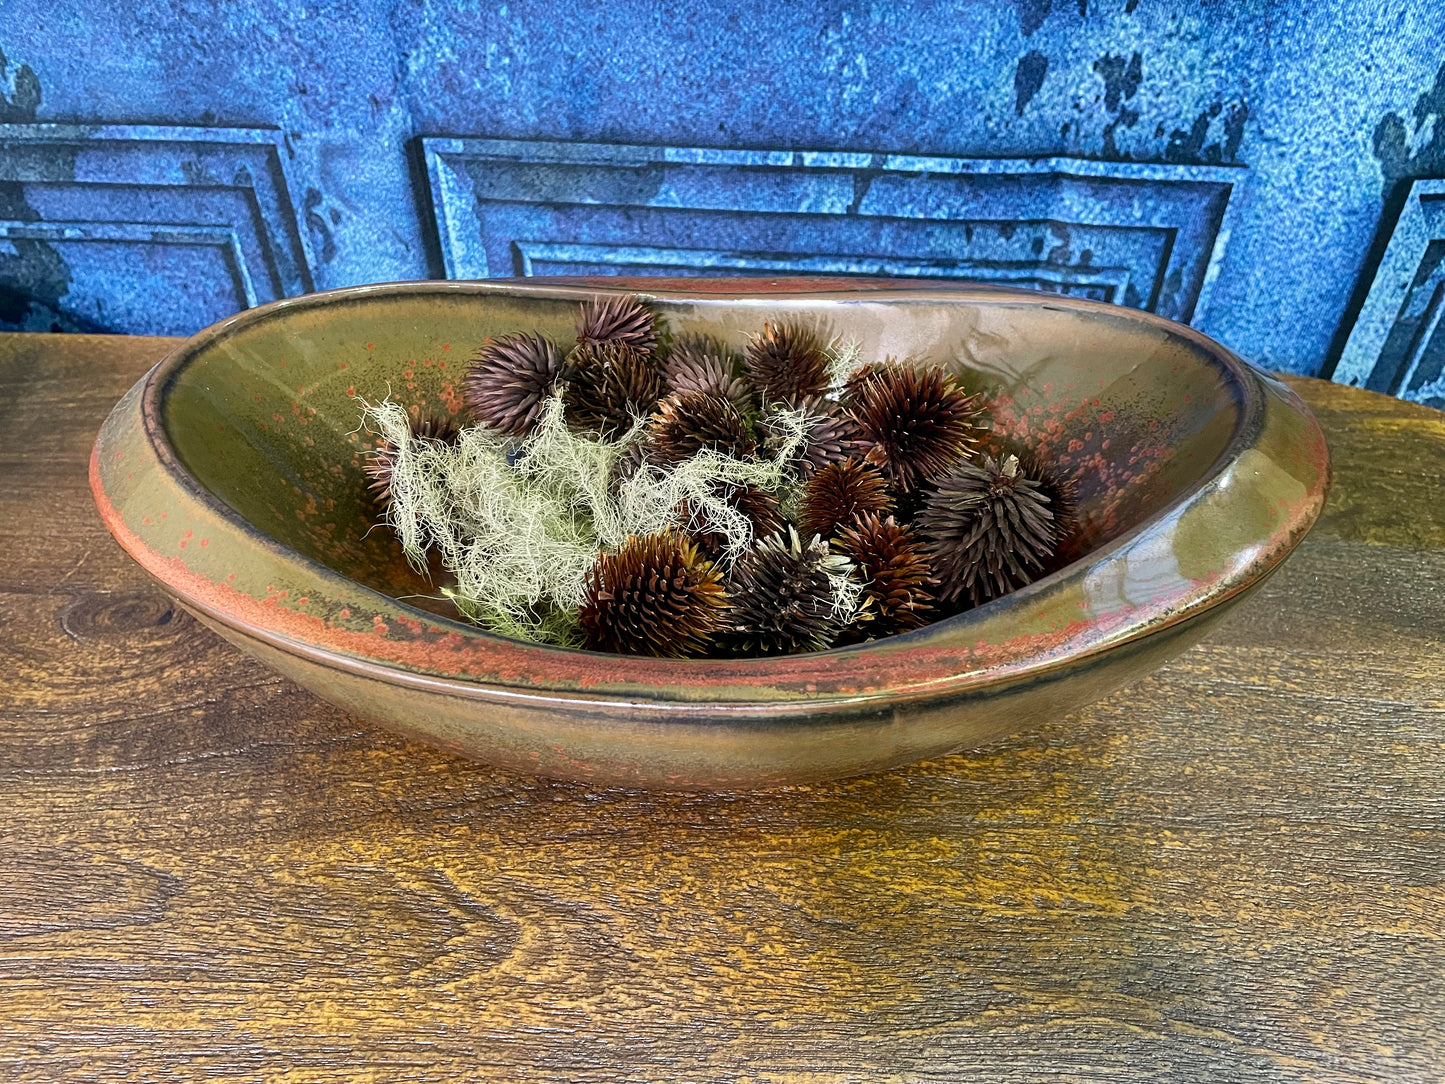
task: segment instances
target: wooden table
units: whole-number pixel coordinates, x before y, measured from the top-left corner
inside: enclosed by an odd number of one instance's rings
[[[1326,516],[1293,558],[1212,637],[1154,676],[1047,731],[883,776],[781,792],[704,797],[610,792],[507,775],[407,744],[331,709],[234,651],[171,605],[105,535],[91,504],[84,469],[92,436],[112,402],[171,344],[163,339],[0,335],[0,1080],[753,1081],[1440,1081],[1445,1069],[1445,415],[1315,380],[1294,382],[1320,415],[1336,455],[1336,486]]]

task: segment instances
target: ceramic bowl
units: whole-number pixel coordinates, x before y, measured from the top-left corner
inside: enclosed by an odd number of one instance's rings
[[[1318,516],[1328,485],[1328,454],[1318,425],[1295,394],[1192,329],[1127,308],[1019,291],[885,280],[726,279],[525,280],[368,286],[290,299],[244,312],[186,340],[128,392],[101,429],[90,465],[95,500],[115,539],[188,611],[234,644],[345,710],[446,750],[526,773],[652,788],[725,789],[814,781],[901,765],[1062,718],[1184,649],[1285,558]],[[798,314],[861,342],[866,358],[890,355],[949,366],[990,400],[996,446],[1027,446],[1075,483],[1080,536],[1070,563],[1015,594],[909,634],[825,653],[743,660],[665,660],[615,656],[513,642],[453,619],[406,564],[388,531],[371,527],[363,486],[358,395],[457,410],[459,381],[470,353],[488,336],[532,327],[567,342],[580,301],[612,290],[646,293],[674,330],[699,330],[739,345],[767,319]]]

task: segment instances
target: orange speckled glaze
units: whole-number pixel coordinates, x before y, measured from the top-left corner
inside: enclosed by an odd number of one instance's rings
[[[726,278],[419,283],[363,287],[283,301],[238,315],[189,339],[127,394],[104,425],[91,460],[91,484],[102,516],[118,542],[174,596],[229,639],[348,709],[465,755],[541,774],[659,787],[739,787],[827,778],[900,764],[1051,719],[1154,666],[1280,563],[1318,516],[1328,484],[1328,455],[1316,422],[1294,395],[1193,330],[1131,310],[1010,290],[876,280]],[[861,343],[867,357],[892,354],[950,367],[991,402],[995,445],[1028,449],[1073,482],[1083,543],[1074,561],[1013,596],[906,635],[836,651],[769,659],[665,660],[620,657],[513,642],[446,617],[384,530],[368,531],[356,397],[392,395],[423,410],[457,410],[455,383],[472,351],[489,336],[532,327],[565,341],[580,301],[616,289],[646,293],[675,330],[694,330],[739,343],[766,318],[804,314]]]

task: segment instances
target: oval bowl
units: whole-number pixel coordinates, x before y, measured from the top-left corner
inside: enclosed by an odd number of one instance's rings
[[[607,278],[377,285],[311,295],[251,309],[187,339],[134,386],[104,423],[91,457],[91,485],[103,519],[121,546],[193,615],[231,642],[342,709],[443,749],[521,772],[610,784],[668,789],[732,789],[814,781],[888,768],[971,746],[1061,717],[1148,671],[1189,645],[1285,558],[1318,516],[1328,487],[1328,453],[1317,422],[1291,391],[1191,328],[1127,308],[1023,291],[889,280]],[[861,343],[865,357],[890,355],[948,366],[989,399],[996,448],[1027,447],[1075,484],[1079,542],[1062,567],[1024,589],[964,614],[888,640],[812,654],[744,660],[666,660],[615,656],[515,642],[450,618],[384,529],[369,530],[357,395],[455,411],[467,356],[487,337],[530,327],[567,341],[580,301],[615,290],[646,294],[674,331],[703,331],[740,346],[765,320],[797,316]]]

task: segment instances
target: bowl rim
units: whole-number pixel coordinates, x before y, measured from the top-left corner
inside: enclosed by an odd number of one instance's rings
[[[464,665],[439,666],[385,650],[386,635],[364,648],[283,628],[209,579],[183,575],[133,530],[111,498],[98,438],[91,464],[92,488],[106,524],[123,547],[189,608],[225,629],[326,666],[396,684],[433,689],[472,699],[550,701],[694,712],[707,705],[735,713],[806,714],[825,704],[927,698],[1044,676],[1193,618],[1246,590],[1283,560],[1317,517],[1328,483],[1328,457],[1317,424],[1297,396],[1194,328],[1146,312],[1083,299],[994,286],[856,278],[615,278],[561,277],[465,281],[426,281],[370,284],[281,299],[231,316],[183,340],[140,379],[135,413],[153,466],[189,501],[226,524],[247,546],[263,549],[345,594],[483,647],[486,654],[511,656],[509,681]],[[253,325],[307,309],[385,296],[505,294],[580,301],[601,293],[622,293],[698,302],[750,299],[837,302],[972,301],[1041,307],[1140,324],[1186,340],[1219,369],[1238,405],[1234,428],[1221,451],[1199,476],[1149,517],[1068,565],[1000,599],[901,635],[815,653],[742,659],[662,659],[614,655],[517,641],[423,610],[361,583],[266,535],[187,470],[165,433],[166,396],[175,378],[207,349]],[[1303,415],[1320,439],[1313,460],[1322,478],[1270,537],[1258,539],[1253,559],[1205,586],[1180,583],[1107,629],[1067,630],[1063,637],[1024,636],[989,645],[989,629],[1010,612],[1025,609],[1084,571],[1113,561],[1217,488],[1224,471],[1259,440],[1270,404],[1281,399]],[[841,676],[872,657],[871,680],[850,682]],[[705,695],[663,696],[680,688]]]

